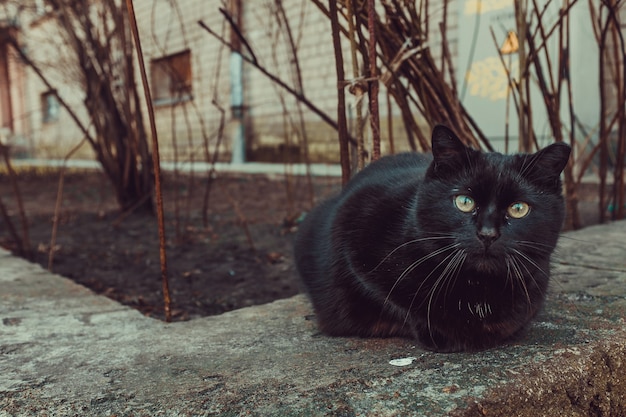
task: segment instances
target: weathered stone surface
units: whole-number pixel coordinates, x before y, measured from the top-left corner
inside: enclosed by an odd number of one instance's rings
[[[27,262],[0,252],[0,416],[58,415],[135,416],[249,415],[270,416],[437,416],[451,414],[459,416],[622,416],[626,413],[626,221],[566,234],[562,240],[553,270],[553,284],[546,307],[522,341],[482,353],[438,354],[422,351],[408,339],[374,340],[331,338],[320,335],[309,317],[312,310],[303,296],[187,322],[168,324],[153,320]],[[392,365],[396,359],[405,359],[402,366]]]

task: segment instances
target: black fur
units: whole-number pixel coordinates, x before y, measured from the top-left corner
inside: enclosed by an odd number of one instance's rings
[[[409,153],[385,157],[371,164],[352,179],[340,194],[316,207],[300,226],[295,245],[297,267],[313,304],[320,329],[329,335],[342,336],[384,337],[399,336],[416,338],[425,348],[437,351],[480,350],[500,344],[517,336],[542,307],[549,279],[549,263],[563,222],[564,212],[560,175],[569,158],[570,147],[559,142],[531,155],[504,155],[497,153],[482,153],[464,146],[451,130],[438,125],[432,133],[433,155]],[[530,205],[530,212],[523,218],[512,218],[506,210],[517,201]],[[462,212],[454,203],[458,195],[471,197],[477,205],[471,212]]]

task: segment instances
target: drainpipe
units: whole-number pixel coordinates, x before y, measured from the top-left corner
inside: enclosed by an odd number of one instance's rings
[[[246,159],[245,151],[246,147],[245,138],[244,115],[244,107],[243,62],[241,51],[241,42],[235,31],[231,27],[231,45],[233,45],[230,57],[230,92],[231,110],[233,118],[234,128],[232,139],[232,147],[231,164],[237,164],[244,163]],[[230,6],[231,14],[238,27],[242,28],[242,0],[230,0]]]

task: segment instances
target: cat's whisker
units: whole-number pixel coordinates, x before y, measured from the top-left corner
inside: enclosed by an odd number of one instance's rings
[[[514,257],[510,255],[511,264],[514,276],[518,282],[521,286],[525,295],[527,303],[527,307],[529,311],[532,309],[532,303],[528,289],[523,274],[519,265],[519,261]]]
[[[506,278],[505,287],[510,284],[511,288],[511,300],[514,301],[515,285],[514,276],[513,278],[512,271],[512,263],[511,256],[507,254],[506,256],[505,254],[505,264],[507,268],[507,273]]]
[[[531,241],[523,240],[517,240],[516,243],[529,245],[536,246],[541,246],[552,249],[553,246],[549,244],[545,244],[540,242]]]
[[[419,286],[414,293],[410,304],[407,310],[407,314],[404,323],[406,324],[414,303],[417,296],[420,292],[421,288],[427,283],[429,279],[438,268],[445,263],[452,257],[456,255],[461,250],[456,250],[448,255],[436,266],[432,270],[421,282]],[[433,287],[437,285],[438,280],[434,285],[428,292],[432,291]],[[456,248],[460,245],[455,245]],[[418,307],[422,306],[420,304]]]
[[[560,234],[559,237],[561,239],[571,240],[577,242],[592,244],[596,244],[601,242],[590,240],[585,240],[572,237],[566,234]]]
[[[447,245],[415,261],[404,270],[396,280],[384,299],[383,304],[381,311],[381,316],[389,304],[389,300],[393,292],[402,280],[422,263],[449,250],[453,249],[459,246],[457,242],[456,244]],[[426,281],[427,280],[423,280],[415,295],[411,302],[411,306],[412,305],[417,294]],[[411,309],[410,305],[407,311],[407,316],[404,321],[402,326],[406,325]],[[442,261],[439,265],[444,262],[449,256]]]
[[[524,263],[520,261],[521,266],[525,269],[528,275],[531,279],[535,287],[536,288],[540,290],[542,297],[545,297],[545,295],[538,284],[536,279],[534,273],[532,273]],[[529,260],[531,264],[532,264],[542,272],[545,274],[545,273],[535,262],[530,260],[528,257],[523,258]],[[524,254],[520,252],[520,255],[524,256]]]
[[[549,279],[549,273],[548,273],[541,268],[536,262],[527,255],[524,253],[518,250],[519,249],[512,248],[513,251],[520,256],[525,260],[535,267],[539,271],[547,278]],[[530,274],[531,276],[534,274]]]
[[[530,301],[530,296],[528,292],[528,288],[524,279],[524,275],[520,267],[520,263],[518,259],[513,256],[508,257],[510,260],[513,274],[512,276],[523,289],[527,300]],[[514,281],[511,283],[513,284],[516,282]]]
[[[546,254],[550,254],[553,250],[553,246],[551,245],[541,243],[537,242],[527,241],[515,241],[515,243],[521,246],[529,248],[534,250],[540,253]]]
[[[519,248],[520,252],[524,251],[527,258],[531,258],[531,256],[539,256],[548,257],[555,261],[559,261],[562,257],[558,249],[554,249],[549,245],[536,242],[522,241],[516,241],[516,243]]]
[[[455,243],[443,247],[417,260],[412,263],[406,268],[403,271],[396,280],[391,288],[388,293],[383,303],[383,307],[387,304],[391,295],[399,283],[409,274],[416,268],[424,262],[447,251],[456,248],[461,244]],[[426,281],[422,281],[422,285]]]
[[[444,295],[443,300],[445,305],[447,295],[449,292],[451,280],[449,279],[453,276],[458,276],[458,272],[465,258],[464,257],[465,251],[461,248],[455,255],[450,262],[445,268],[442,272],[438,281],[433,288],[432,295],[439,299],[439,295],[443,289],[443,285],[438,287],[438,282],[443,279],[446,284],[446,290],[444,291]],[[437,290],[437,294],[435,296],[434,292],[435,288]]]
[[[432,236],[433,237],[449,237],[453,238],[457,236],[457,234],[456,233],[442,232],[435,232],[431,231],[429,232],[425,232]]]
[[[446,285],[443,300],[445,306],[447,300],[447,296],[450,292],[450,286],[453,288],[459,275],[463,265],[467,257],[466,251],[463,249],[457,251],[454,257],[444,270],[430,292],[429,305],[427,311],[427,319],[429,332],[432,341],[433,337],[430,321],[430,314],[432,301],[433,297],[439,298],[439,295],[443,289],[443,285],[439,286],[439,282],[443,280]],[[437,293],[435,296],[435,289]]]
[[[399,245],[387,254],[369,273],[371,273],[375,271],[396,252],[401,249],[407,246],[412,244],[424,242],[430,240],[450,239],[454,239],[456,237],[451,234],[446,234],[445,237],[442,233],[442,236],[434,236],[421,238],[410,240]]]
[[[457,277],[466,256],[464,250],[460,249],[450,254],[434,268],[424,281],[424,282],[445,262],[451,257],[452,257],[451,261],[447,264],[435,282],[431,287],[427,295],[428,299],[427,312],[427,325],[432,342],[435,343],[432,331],[431,316],[432,304],[433,300],[441,291],[443,287],[442,283],[448,282],[452,276]],[[422,285],[421,284],[416,292],[409,307],[409,312],[412,308],[412,307]],[[424,299],[418,307],[419,308],[425,301]],[[405,318],[405,323],[408,318],[408,314]]]
[[[540,291],[542,298],[545,297],[545,291],[541,290],[535,278],[535,274],[530,271],[528,267],[523,261],[524,260],[535,267],[538,270],[546,276],[547,279],[550,276],[533,260],[525,254],[519,250],[513,249],[516,254],[519,255],[521,259],[517,260],[517,261],[525,270],[528,275],[531,279],[535,287]]]
[[[427,309],[427,326],[432,343],[436,345],[432,331],[431,316],[432,303],[434,298],[439,298],[440,293],[444,286],[439,283],[447,282],[447,289],[449,289],[450,279],[454,276],[456,280],[466,258],[466,252],[462,249],[457,251],[456,251],[454,256],[450,263],[446,266],[429,292],[430,294]],[[447,297],[444,293],[444,304]],[[436,291],[438,295],[434,295]]]
[[[450,281],[452,280],[448,280],[445,293],[446,295],[450,293],[450,284],[452,283],[452,288],[454,288],[454,284],[455,285],[463,265],[467,257],[467,253],[463,248],[459,251],[462,253],[461,257],[457,263],[457,264],[452,272],[454,278],[453,282]]]

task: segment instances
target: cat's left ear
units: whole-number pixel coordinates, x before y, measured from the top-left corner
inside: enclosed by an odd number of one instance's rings
[[[457,170],[457,171],[467,164],[468,158],[469,148],[465,146],[452,130],[442,125],[438,125],[433,129],[432,138],[432,150],[434,161],[433,167],[435,172],[440,172],[448,169]]]
[[[532,179],[542,183],[558,185],[561,173],[565,168],[569,160],[571,150],[570,146],[562,142],[552,144],[530,156],[530,175]]]

